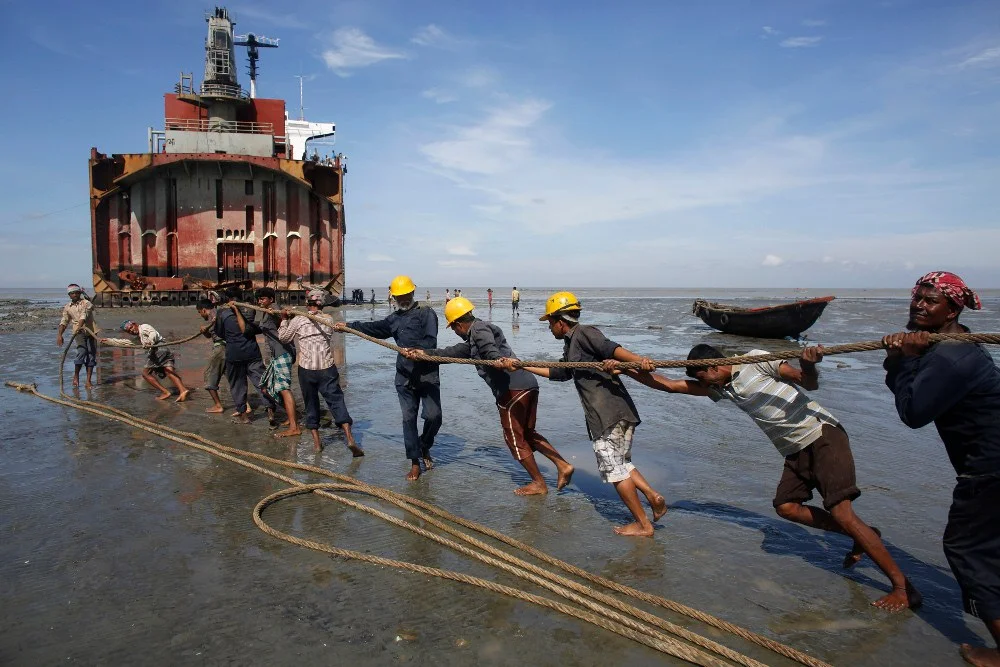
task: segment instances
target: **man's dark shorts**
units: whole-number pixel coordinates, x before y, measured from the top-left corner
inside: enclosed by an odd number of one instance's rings
[[[813,489],[818,490],[823,500],[823,505],[828,510],[845,500],[854,500],[861,495],[856,483],[855,466],[846,431],[841,427],[824,424],[819,438],[802,450],[785,458],[784,468],[773,502],[774,508],[786,503],[803,503],[811,499]]]

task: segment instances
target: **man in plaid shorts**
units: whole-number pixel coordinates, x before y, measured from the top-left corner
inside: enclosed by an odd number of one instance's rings
[[[297,422],[295,401],[291,389],[291,372],[295,359],[296,348],[293,342],[285,343],[278,338],[278,329],[282,319],[278,314],[263,313],[259,327],[267,343],[270,355],[270,359],[261,379],[262,388],[274,399],[280,398],[287,414],[286,429],[275,434],[275,437],[292,437],[300,435],[302,431]],[[258,305],[269,309],[275,304],[276,294],[274,288],[264,287],[256,291]],[[268,409],[269,424],[273,427],[277,426],[273,408]]]
[[[573,380],[584,408],[588,432],[591,439],[602,479],[612,484],[634,518],[633,522],[613,529],[619,535],[652,537],[654,529],[639,500],[638,491],[644,495],[652,510],[654,523],[668,511],[664,497],[652,488],[631,461],[631,445],[635,427],[640,423],[635,405],[620,379],[608,371],[592,369],[541,368],[525,367],[528,371],[555,381]],[[615,361],[642,362],[644,358],[607,339],[597,327],[578,324],[582,306],[571,292],[559,292],[552,295],[546,303],[546,314],[539,319],[547,322],[553,336],[564,341],[563,361],[603,362],[610,372]],[[508,360],[505,367],[511,370],[518,367],[516,360]]]

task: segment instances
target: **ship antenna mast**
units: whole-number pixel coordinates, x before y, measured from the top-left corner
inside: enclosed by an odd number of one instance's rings
[[[260,56],[258,48],[277,48],[279,40],[256,35],[252,33],[245,35],[238,35],[234,37],[234,45],[242,46],[246,46],[249,60],[248,72],[250,80],[250,95],[251,99],[256,99],[256,82],[258,71],[257,63]]]

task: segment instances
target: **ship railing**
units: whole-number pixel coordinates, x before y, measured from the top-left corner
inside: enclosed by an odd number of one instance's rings
[[[246,133],[274,135],[274,123],[246,121],[231,121],[204,119],[191,119],[165,118],[165,130],[202,132]]]
[[[245,100],[249,100],[249,93],[245,91],[237,84],[232,84],[210,83],[203,82],[201,86],[200,95],[203,97],[224,97]]]

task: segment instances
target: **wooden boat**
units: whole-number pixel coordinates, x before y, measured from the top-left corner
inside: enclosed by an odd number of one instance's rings
[[[796,337],[815,323],[834,296],[827,296],[818,298],[774,306],[754,308],[746,308],[709,302],[700,299],[694,302],[692,312],[710,326],[725,333],[762,338],[773,338]]]

